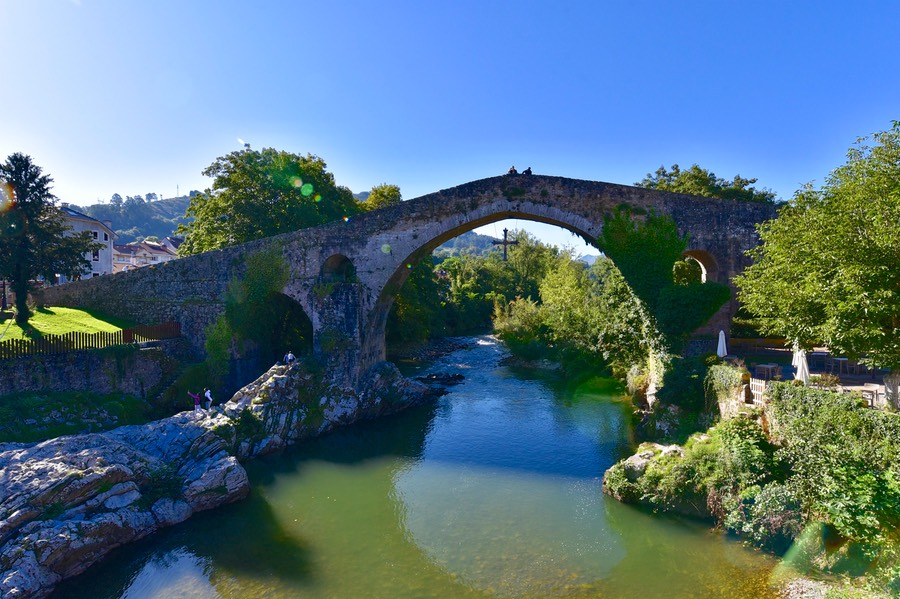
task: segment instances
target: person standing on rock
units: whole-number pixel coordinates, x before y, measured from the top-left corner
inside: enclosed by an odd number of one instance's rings
[[[289,350],[285,355],[283,360],[286,365],[290,366],[294,363],[296,359],[293,353]]]
[[[211,390],[208,388],[204,388],[204,395],[206,402],[206,410],[210,412],[213,400],[211,393]]]
[[[201,411],[201,402],[200,395],[187,391],[188,395],[193,399],[194,405],[194,413]]]

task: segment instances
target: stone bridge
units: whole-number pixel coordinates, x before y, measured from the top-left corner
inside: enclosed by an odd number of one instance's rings
[[[480,226],[508,218],[537,221],[563,227],[593,244],[601,232],[604,218],[620,207],[629,207],[636,219],[651,211],[672,216],[682,234],[689,234],[688,254],[703,266],[706,280],[728,283],[750,263],[744,252],[759,242],[753,226],[776,215],[774,205],[706,198],[614,184],[537,175],[506,175],[471,182],[342,221],[210,252],[154,266],[45,289],[40,300],[47,305],[87,308],[149,324],[173,319],[181,322],[182,331],[202,354],[206,327],[224,311],[224,298],[230,280],[244,277],[246,255],[265,250],[278,250],[290,266],[290,279],[282,292],[300,304],[313,324],[314,352],[340,351],[342,357],[336,379],[354,387],[372,366],[385,359],[385,325],[394,297],[409,275],[411,267],[449,239]],[[715,318],[708,332],[727,327],[737,305],[732,299]]]

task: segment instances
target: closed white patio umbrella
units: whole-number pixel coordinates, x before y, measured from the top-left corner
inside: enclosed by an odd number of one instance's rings
[[[724,330],[720,330],[718,339],[717,354],[718,358],[724,358],[728,354],[726,344],[726,339],[725,335]]]
[[[792,364],[795,370],[794,378],[797,380],[802,381],[804,385],[808,385],[810,376],[808,363],[805,351],[796,346],[792,360]]]

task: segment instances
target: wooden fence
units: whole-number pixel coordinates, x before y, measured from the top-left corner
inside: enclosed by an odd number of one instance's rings
[[[0,359],[9,359],[33,355],[43,355],[104,348],[112,346],[175,338],[181,335],[180,324],[175,321],[156,325],[145,325],[113,332],[84,333],[80,332],[72,332],[62,335],[47,335],[35,340],[9,340],[0,342]]]

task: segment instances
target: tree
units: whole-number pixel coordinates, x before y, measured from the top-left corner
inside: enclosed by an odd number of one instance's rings
[[[753,202],[772,202],[776,199],[774,192],[766,189],[758,190],[750,185],[756,183],[757,179],[746,179],[737,175],[730,181],[718,177],[713,173],[694,164],[688,170],[681,170],[678,164],[674,164],[669,172],[661,165],[654,174],[648,173],[643,180],[634,184],[641,187],[702,196]]]
[[[713,282],[700,283],[693,265],[685,265],[682,256],[687,246],[687,239],[681,236],[673,219],[664,215],[650,214],[642,221],[635,221],[628,210],[621,210],[605,218],[603,231],[598,241],[600,247],[614,262],[637,296],[656,320],[656,324],[672,349],[678,349],[692,331],[707,321],[730,297],[728,286]]]
[[[52,178],[42,174],[42,169],[33,163],[31,157],[20,153],[13,153],[0,168],[0,184],[6,197],[5,210],[0,211],[0,277],[10,281],[16,300],[16,322],[25,326],[31,314],[27,304],[29,285],[39,276],[51,281],[59,274],[75,278],[90,268],[90,262],[84,255],[102,246],[92,241],[90,232],[83,232],[76,235],[66,235],[67,228],[60,212],[55,206],[56,199],[50,191]]]
[[[798,191],[789,203],[781,207],[776,218],[757,226],[762,243],[749,253],[756,262],[735,280],[740,288],[739,298],[758,319],[762,333],[783,335],[809,349],[814,341],[824,343],[834,352],[862,359],[873,365],[891,369],[900,376],[900,226],[900,124],[895,121],[891,129],[871,135],[874,145],[867,145],[868,138],[862,138],[849,150],[847,162],[829,175],[820,190],[808,185]]]
[[[544,321],[551,330],[551,338],[558,344],[569,344],[580,350],[596,354],[608,363],[627,368],[644,360],[648,347],[658,337],[644,307],[638,300],[610,259],[600,256],[591,267],[571,258],[571,254],[563,253],[540,284],[540,294],[543,305]]]
[[[398,204],[402,201],[402,197],[400,189],[397,185],[382,183],[382,184],[374,186],[365,201],[361,203],[361,207],[365,210],[373,210]]]
[[[185,217],[195,219],[186,225],[179,225],[178,232],[187,234],[179,250],[180,255],[189,255],[322,224],[357,214],[359,209],[349,189],[336,185],[323,160],[310,154],[302,156],[269,148],[259,151],[247,148],[220,157],[202,173],[214,179],[212,188],[191,197]]]
[[[676,262],[681,260],[688,241],[679,234],[674,220],[669,217],[650,213],[642,223],[634,220],[629,210],[618,210],[614,215],[605,217],[603,231],[598,241],[600,249],[613,260],[638,297],[652,310],[656,307],[660,290],[674,284],[673,269]]]

